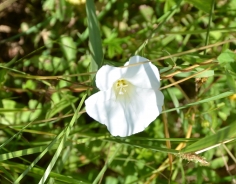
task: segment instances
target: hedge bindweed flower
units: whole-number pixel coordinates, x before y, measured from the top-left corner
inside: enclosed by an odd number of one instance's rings
[[[112,135],[124,137],[143,131],[151,122],[155,120],[162,110],[162,106],[164,101],[164,97],[162,93],[159,89],[160,85],[160,77],[158,69],[146,58],[139,56],[133,56],[125,64],[126,67],[120,68],[107,65],[104,66],[99,69],[96,75],[96,85],[101,91],[98,92],[89,97],[85,102],[87,114],[100,123],[105,124]],[[146,62],[147,63],[141,63],[139,62]]]

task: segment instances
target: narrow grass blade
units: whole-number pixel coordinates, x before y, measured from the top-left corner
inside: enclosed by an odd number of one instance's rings
[[[167,88],[167,91],[172,100],[173,103],[176,108],[180,107],[179,106],[179,102],[175,94],[171,88]],[[179,109],[176,109],[176,110],[179,115]]]
[[[84,180],[84,179],[78,176],[77,175],[76,179],[71,176],[62,175],[51,171],[50,176],[51,177],[55,178],[56,181],[61,182],[67,184],[65,183],[74,184],[89,184],[89,182]],[[6,168],[10,169],[17,170],[17,172],[20,172],[26,170],[28,166],[27,165],[16,163],[18,164],[11,162],[7,162],[5,163],[1,162],[0,164],[0,168]],[[30,176],[35,176],[36,179],[39,175],[42,175],[44,171],[44,169],[38,168],[32,168],[30,172]],[[16,183],[15,181],[14,183]]]
[[[215,147],[221,145],[219,144],[224,143],[235,140],[236,138],[236,121],[235,121],[228,126],[219,130],[216,134],[207,136],[192,144],[188,146],[181,151],[183,153],[195,152],[200,153],[200,150],[207,150]]]
[[[179,153],[179,151],[172,149],[163,148],[159,147],[146,145],[134,143],[135,142],[128,142],[116,139],[103,139],[105,140],[118,143],[120,144],[124,144],[135,147],[150,149],[150,150],[163,152],[166,153],[170,153],[175,154]]]
[[[95,9],[94,1],[93,0],[90,0],[86,1],[86,9],[88,21],[89,37],[89,43],[90,49],[92,56],[92,60],[91,67],[92,67],[91,71],[95,71],[102,66],[103,58],[102,43],[99,26]]]
[[[34,167],[37,163],[48,151],[52,149],[52,147],[56,144],[54,143],[58,142],[64,133],[66,131],[62,131],[59,135],[54,138],[51,142],[40,154],[27,168],[16,180],[15,182],[14,180],[14,184],[18,184],[25,175]]]
[[[9,143],[15,138],[23,132],[25,128],[26,129],[29,125],[30,126],[32,122],[29,123],[25,126],[18,132],[15,134],[10,138],[2,144],[0,145],[0,149],[1,149]],[[1,108],[0,111],[1,113]]]
[[[173,9],[167,12],[158,19],[158,23],[159,23],[158,27],[154,30],[153,29],[151,36],[150,34],[149,38],[144,41],[140,47],[136,50],[135,55],[139,54],[153,37],[159,32],[164,24],[179,10],[179,6],[180,6],[182,0],[178,0],[176,3],[177,5],[172,8]]]
[[[44,184],[46,181],[49,175],[60,155],[62,150],[65,146],[66,141],[72,129],[74,124],[80,115],[78,112],[79,112],[85,99],[87,95],[85,94],[80,102],[80,103],[71,121],[66,129],[62,139],[57,150],[48,166],[44,174],[39,182],[39,184]]]
[[[111,157],[107,162],[107,164],[106,162],[102,169],[97,176],[93,182],[93,184],[97,184],[102,176],[103,176],[108,167],[114,159],[115,157],[122,145],[119,145],[116,150]]]
[[[65,98],[63,97],[58,103],[54,105],[54,107],[47,112],[46,119],[51,118],[56,114],[60,112],[67,107],[70,106],[71,103],[75,103],[78,99],[78,98],[71,96],[67,96],[67,98]]]
[[[30,148],[26,149],[13,152],[11,152],[3,154],[0,155],[0,161],[8,160],[13,158],[20,157],[26,155],[28,155],[41,152],[47,148],[47,146],[38,146],[40,147]],[[58,148],[58,144],[54,144],[54,145],[51,149],[51,150],[54,149]]]
[[[234,94],[234,92],[230,91],[226,92],[225,92],[221,94],[205,99],[197,101],[197,102],[190,103],[184,106],[179,107],[170,109],[168,110],[162,111],[162,113],[165,113],[173,111],[180,109],[182,109],[192,106],[197,105],[208,102],[216,100],[230,96]]]

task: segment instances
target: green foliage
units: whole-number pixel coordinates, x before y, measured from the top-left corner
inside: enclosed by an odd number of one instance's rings
[[[231,183],[235,181],[235,166],[236,114],[236,76],[235,29],[236,1],[168,0],[143,1],[107,0],[76,0],[15,1],[7,0],[0,4],[1,15],[0,38],[0,162],[0,183],[75,183],[136,184],[149,183]],[[150,59],[158,68],[161,74],[161,89],[166,98],[162,113],[144,132],[124,138],[111,137],[106,127],[90,118],[85,112],[84,101],[90,93],[97,90],[93,79],[98,69],[105,64],[121,66],[135,53]]]
[[[204,3],[200,0],[184,0],[187,2],[192,4],[199,9],[207,13],[211,12],[210,11],[212,2],[214,2],[214,0],[209,0],[204,2]]]
[[[95,6],[93,1],[86,1],[86,9],[88,21],[89,37],[89,44],[91,52],[92,58],[93,59],[91,63],[91,71],[95,71],[102,66],[103,57],[102,44],[99,27],[97,18],[95,10]]]
[[[222,144],[226,142],[232,141],[232,139],[234,139],[236,135],[236,132],[234,131],[236,127],[236,122],[230,122],[232,123],[228,126],[223,128],[219,131],[216,133],[212,135],[207,136],[196,142],[192,144],[184,149],[183,148],[183,152],[196,152],[200,150],[207,149],[209,149],[216,146],[217,145]]]

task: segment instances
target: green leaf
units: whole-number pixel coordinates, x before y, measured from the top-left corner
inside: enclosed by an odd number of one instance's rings
[[[207,70],[203,72],[198,75],[194,76],[197,78],[208,77],[214,76],[214,70]],[[196,68],[196,71],[199,72],[203,71],[205,69],[201,68]]]
[[[209,13],[211,9],[211,1],[209,0],[204,1],[202,0],[184,0],[187,2],[193,5],[198,8],[198,9],[203,11],[207,13]]]
[[[226,141],[228,141],[232,139],[236,139],[236,121],[235,121],[228,126],[219,130],[216,134],[207,136],[192,144],[188,146],[181,151],[183,153],[195,152],[206,149],[206,150],[217,146],[222,143]]]
[[[236,58],[236,53],[232,52],[232,51],[228,49],[226,50],[220,54],[217,58],[217,60],[218,60],[220,64],[226,63],[235,62]]]
[[[150,21],[154,13],[153,7],[146,5],[141,5],[140,8],[140,12],[143,17],[146,21]]]
[[[89,45],[92,57],[91,71],[95,71],[102,66],[103,62],[103,57],[102,44],[100,32],[97,17],[96,15],[94,2],[93,0],[89,0],[87,1],[86,2],[86,11],[88,20],[89,36]]]
[[[236,74],[236,73],[236,61],[234,62],[229,63],[229,67],[228,65],[229,70],[230,70],[235,73],[233,74]]]
[[[220,157],[215,159],[212,161],[211,162],[211,168],[213,169],[217,169],[225,166],[225,163],[227,163],[229,159],[228,158],[227,156],[223,156],[225,157]]]
[[[36,89],[36,83],[32,80],[27,80],[22,86],[23,89],[27,89],[34,90]]]
[[[55,75],[58,72],[64,71],[67,67],[68,69],[68,63],[64,61],[66,60],[64,59],[59,57],[46,55],[36,55],[30,59],[30,62],[40,69],[40,70],[44,70],[49,72],[53,72]]]
[[[76,54],[77,52],[76,45],[72,38],[68,36],[62,36],[60,39],[61,44],[60,45],[64,55],[66,57],[67,61],[75,61],[76,59]]]
[[[229,86],[229,88],[235,92],[236,92],[236,84],[235,80],[231,74],[230,74],[228,70],[225,70],[225,75],[226,73],[227,78],[226,78],[228,86]]]
[[[5,83],[7,75],[7,70],[3,69],[2,69],[0,71],[0,86],[1,86]]]

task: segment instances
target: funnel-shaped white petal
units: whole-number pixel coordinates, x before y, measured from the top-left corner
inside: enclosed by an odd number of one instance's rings
[[[142,131],[161,113],[164,100],[164,96],[159,90],[160,82],[160,78],[158,70],[151,62],[140,64],[138,63],[148,61],[148,59],[138,56],[134,56],[124,65],[128,66],[123,68],[112,67],[107,65],[102,67],[97,73],[96,78],[96,85],[101,91],[89,97],[85,102],[87,114],[99,122],[106,125],[108,129],[113,136],[118,136],[125,137]]]

